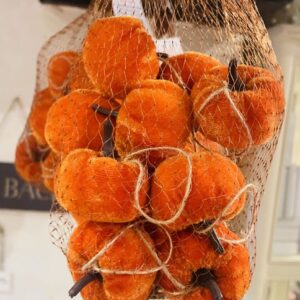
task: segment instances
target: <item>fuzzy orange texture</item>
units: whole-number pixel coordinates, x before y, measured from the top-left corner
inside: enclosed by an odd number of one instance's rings
[[[207,55],[197,52],[187,52],[182,54],[170,57],[161,65],[160,70],[160,78],[172,81],[180,85],[182,81],[190,91],[193,88],[194,84],[200,80],[210,69],[217,66],[221,64],[220,62],[213,58]]]
[[[96,91],[86,90],[77,90],[57,100],[51,107],[48,112],[45,130],[45,138],[52,150],[57,153],[66,154],[75,149],[80,148],[89,148],[95,150],[100,150],[103,143],[103,124],[107,117],[94,112],[91,107],[94,103],[98,104],[107,109],[114,109],[117,105],[117,104],[102,97]]]
[[[216,278],[216,281],[224,297],[224,300],[241,300],[245,294],[249,286],[251,278],[251,274],[249,257],[249,253],[245,245],[241,244],[230,244],[223,242],[225,253],[221,254],[216,253],[210,240],[206,235],[202,234],[201,235],[187,231],[183,231],[173,235],[173,253],[170,261],[168,265],[168,269],[175,278],[185,286],[191,284],[193,273],[200,269],[207,269],[211,271]],[[237,240],[240,238],[223,225],[220,225],[215,227],[217,233],[219,237],[231,240]],[[195,292],[184,297],[175,297],[170,299],[175,300],[209,300],[209,297],[202,298],[202,293],[208,294],[203,292],[203,288],[199,288]],[[161,271],[159,283],[165,290],[172,292],[177,289]],[[165,243],[158,252],[162,260],[169,254],[169,244]]]
[[[216,152],[220,154],[224,154],[225,153],[225,149],[219,144],[208,139],[199,131],[198,131],[194,133],[194,135],[191,134],[188,139],[186,145],[185,143],[184,149],[185,151],[193,153],[193,152],[206,151]]]
[[[261,68],[251,66],[241,65],[237,67],[237,72],[242,81],[247,85],[245,91],[231,91],[230,94],[237,108],[243,115],[246,123],[250,130],[254,145],[260,145],[269,141],[274,135],[281,123],[283,116],[285,103],[284,98],[283,86],[281,82],[275,79],[271,72]],[[244,149],[249,145],[249,141],[246,130],[241,121],[236,115],[224,93],[221,93],[214,97],[206,107],[200,112],[198,112],[201,106],[212,93],[223,87],[228,77],[228,66],[222,66],[211,69],[207,76],[196,83],[191,93],[196,121],[200,129],[206,137],[226,147],[233,149]]]
[[[92,83],[88,77],[84,68],[84,66],[81,56],[73,66],[71,70],[69,75],[68,86],[68,92],[71,92],[75,90],[82,89],[95,89],[94,85]]]
[[[15,159],[15,166],[17,171],[22,178],[26,181],[32,183],[36,183],[41,181],[41,172],[42,174],[40,162],[42,158],[43,154],[42,148],[38,144],[36,140],[33,135],[28,135],[23,135],[16,148]]]
[[[173,300],[214,300],[209,290],[205,288],[200,287],[185,295],[177,296],[167,295],[168,298],[166,299]],[[223,300],[225,300],[224,298]]]
[[[151,36],[148,35],[142,24],[138,19],[131,17],[112,17],[110,18],[103,18],[94,22],[90,27],[85,40],[83,48],[83,60],[87,74],[100,93],[110,97],[117,97],[122,98],[126,96],[127,92],[132,86],[141,81],[147,79],[156,79],[159,68],[159,61],[156,52],[156,48]]]
[[[44,185],[49,191],[53,192],[54,190],[54,176],[56,168],[59,164],[60,160],[60,157],[56,155],[53,151],[50,151],[50,152],[45,159],[41,162],[42,174],[43,181]]]
[[[55,100],[51,94],[48,88],[36,93],[31,110],[31,112],[29,118],[29,124],[33,134],[35,137],[38,143],[42,145],[47,145],[44,134],[47,115],[48,111],[54,102]]]
[[[172,223],[166,226],[171,230],[181,230],[193,224],[197,224],[203,221],[215,220],[223,211],[232,198],[243,188],[245,181],[243,174],[235,164],[230,160],[215,152],[203,152],[191,154],[192,162],[192,187],[184,209],[180,217]],[[174,216],[178,210],[185,193],[188,173],[188,166],[187,159],[181,155],[176,155],[164,161],[157,167],[152,180],[152,184],[151,205],[153,217],[160,220],[167,220]],[[246,198],[245,192],[238,200],[234,202],[223,217],[224,220],[233,218],[243,209]]]
[[[69,267],[72,273],[74,280],[77,281],[85,274],[81,271],[82,266],[98,253],[101,249],[121,231],[124,227],[117,224],[86,222],[77,227],[70,238],[67,257],[68,257]],[[94,281],[85,287],[82,291],[83,300],[119,300],[123,299],[130,300],[146,300],[150,293],[156,276],[155,272],[143,275],[121,275],[102,273],[103,283],[100,281]],[[135,270],[147,270],[157,266],[154,259],[143,240],[139,236],[136,229],[127,229],[123,235],[119,237],[113,245],[98,259],[97,263],[100,268],[128,271]],[[138,230],[151,246],[154,246],[148,234],[143,229]]]
[[[115,146],[120,156],[124,157],[132,152],[145,148],[159,147],[163,146],[176,147],[181,147],[185,142],[190,132],[190,128],[191,104],[188,95],[177,85],[169,81],[155,80],[148,80],[141,83],[138,88],[131,91],[127,96],[119,112],[116,123]],[[167,156],[176,154],[175,152],[161,151],[149,151],[147,154],[150,162],[156,165],[158,163]]]
[[[51,57],[49,60],[47,68],[48,82],[50,92],[54,98],[58,98],[64,96],[66,93],[66,89],[68,82],[69,77],[72,66],[76,63],[79,58],[78,52],[70,51],[63,51],[65,52],[60,52]]]
[[[101,157],[97,152],[86,149],[77,149],[68,154],[63,161],[57,172],[55,180],[55,194],[59,203],[67,210],[77,218],[94,221],[103,222],[129,222],[139,217],[139,214],[134,205],[134,193],[139,171],[138,165],[132,162],[119,162],[111,158],[105,157]],[[147,174],[145,175],[142,188],[140,192],[140,205],[144,206],[147,200],[148,182]]]

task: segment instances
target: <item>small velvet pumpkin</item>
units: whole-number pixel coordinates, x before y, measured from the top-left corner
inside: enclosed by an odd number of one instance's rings
[[[211,69],[208,75],[195,84],[191,93],[196,123],[198,127],[206,137],[226,147],[233,149],[244,149],[251,145],[260,145],[269,141],[274,135],[281,123],[284,110],[284,96],[282,83],[273,76],[272,73],[262,68],[252,66],[231,64],[230,69],[226,66],[222,66]],[[243,122],[230,103],[223,89],[225,86],[228,90],[228,93],[232,100],[236,109],[240,112],[244,120]],[[211,96],[210,102],[205,105],[205,101]],[[216,93],[219,89],[220,93]]]
[[[206,221],[211,221],[219,217],[229,203],[244,186],[245,182],[244,176],[235,163],[229,159],[215,152],[202,151],[198,153],[190,154],[192,165],[192,178],[191,189],[182,212],[178,219],[167,225],[170,230],[181,230],[191,225]],[[151,193],[151,205],[153,217],[160,220],[168,220],[177,213],[182,202],[187,188],[188,172],[188,163],[186,158],[182,155],[176,155],[165,160],[156,169],[153,177]],[[223,215],[223,219],[230,219],[237,215],[243,208],[245,203],[246,197],[244,192]]]
[[[156,79],[159,68],[159,61],[156,52],[155,45],[151,37],[146,31],[141,21],[133,17],[112,17],[110,18],[103,18],[93,22],[88,31],[83,48],[83,62],[88,76],[94,85],[99,91],[102,94],[109,97],[116,97],[121,98],[125,97],[128,91],[132,86],[145,79]]]
[[[160,275],[159,285],[164,288],[168,299],[177,300],[210,300],[215,299],[242,300],[249,286],[251,275],[249,253],[245,245],[241,244],[232,244],[224,242],[225,253],[221,255],[215,252],[211,242],[205,234],[197,234],[190,231],[183,231],[173,235],[173,253],[168,265],[168,269],[172,276],[180,283],[185,286],[195,287],[195,290],[183,296],[170,296],[167,292],[173,292],[178,290],[162,271]],[[216,231],[220,237],[234,241],[239,240],[238,236],[232,232],[222,224],[216,227]],[[165,243],[158,252],[162,260],[169,254],[169,243]],[[213,281],[217,284],[217,288],[224,298],[214,298],[211,293],[217,291],[214,285],[207,286],[207,280]],[[215,289],[210,292],[207,287]],[[199,283],[202,287],[198,287]]]
[[[25,132],[22,136],[16,148],[15,157],[15,166],[17,171],[22,178],[26,181],[30,183],[37,183],[41,182],[42,178],[41,162],[46,155],[47,149],[43,148],[42,146],[38,144],[35,138],[32,134],[26,134]]]
[[[169,81],[155,80],[148,80],[141,83],[138,88],[132,90],[127,96],[119,112],[116,123],[116,130],[115,137],[116,149],[121,157],[125,156],[140,149],[158,147],[179,147],[183,146],[190,132],[191,103],[187,94],[177,85]],[[166,151],[154,151],[150,149],[147,153],[149,160],[152,164],[156,164],[169,155],[177,153]]]
[[[108,109],[112,109],[118,105],[112,101],[109,101],[98,94],[97,92],[89,90],[77,90],[57,100],[51,107],[48,112],[45,130],[45,134],[46,140],[53,151],[58,154],[60,153],[64,155],[77,148],[88,148],[100,151],[103,143],[103,124],[107,117],[93,112],[92,105],[97,104]]]
[[[156,262],[142,238],[138,235],[137,230],[139,230],[141,235],[152,248],[153,244],[148,234],[143,229],[130,228],[125,231],[109,248],[105,253],[95,261],[100,268],[124,271],[146,271],[157,266]],[[121,225],[90,222],[85,222],[76,228],[71,237],[69,243],[67,256],[71,272],[75,281],[79,280],[87,274],[80,269],[91,259],[125,228]],[[82,289],[81,293],[84,300],[118,300],[122,299],[135,300],[147,300],[152,288],[156,276],[156,272],[149,272],[149,274],[111,274],[103,272],[100,278],[90,283]]]
[[[140,216],[134,204],[134,194],[135,188],[140,171],[138,165],[132,162],[120,162],[112,158],[100,156],[97,152],[87,149],[77,149],[68,154],[62,162],[57,172],[55,180],[55,194],[60,205],[74,215],[75,219],[81,220],[88,220],[102,222],[116,222],[116,223],[133,221]],[[140,205],[144,206],[147,200],[148,180],[147,175],[144,176],[142,188],[140,192]]]

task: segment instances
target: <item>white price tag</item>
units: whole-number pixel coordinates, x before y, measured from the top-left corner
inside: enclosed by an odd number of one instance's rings
[[[149,33],[152,34],[151,27],[145,15],[142,3],[140,0],[113,0],[112,4],[113,8],[114,15],[119,16],[133,16],[141,20]]]
[[[112,4],[114,13],[117,16],[134,16],[142,21],[149,34],[154,36],[153,32],[144,12],[143,6],[141,0],[113,0]],[[161,52],[166,53],[172,56],[173,55],[179,54],[183,52],[180,39],[177,37],[173,37],[169,38],[166,38],[155,40],[154,41],[156,45],[157,52]]]
[[[127,15],[134,16],[139,18],[141,17],[145,18],[145,16],[142,4],[140,0],[113,0],[113,3],[112,3],[114,14],[118,16]]]
[[[157,48],[157,52],[160,52],[169,54],[171,56],[183,53],[183,48],[182,50],[180,38],[176,37],[171,37],[173,38],[167,38],[155,40],[156,48]]]

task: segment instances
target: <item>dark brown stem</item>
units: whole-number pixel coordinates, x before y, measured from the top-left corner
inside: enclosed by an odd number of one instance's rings
[[[216,283],[214,275],[208,270],[206,269],[198,269],[193,275],[193,282],[195,285],[204,287],[210,290],[212,297],[213,300],[223,300],[223,296],[221,291],[217,283]]]
[[[102,152],[104,157],[110,157],[114,158],[114,148],[113,135],[114,127],[112,122],[111,117],[117,117],[118,115],[118,110],[112,110],[104,108],[97,104],[92,104],[91,108],[92,108],[95,112],[108,117],[104,122],[103,128],[104,134],[103,132],[104,140],[102,148]]]
[[[215,252],[219,254],[224,254],[225,252],[225,250],[214,228],[212,228],[208,233],[210,241],[212,242]]]
[[[105,157],[109,157],[113,158],[114,156],[114,151],[113,132],[114,128],[112,122],[110,118],[107,118],[104,123],[103,127],[104,135],[103,133],[104,138],[104,142],[102,148],[103,156]]]
[[[229,63],[228,74],[228,86],[231,91],[244,91],[246,87],[245,88],[245,84],[239,77],[237,71],[237,66],[238,64],[236,59],[232,59]]]
[[[50,149],[38,149],[34,150],[30,150],[31,152],[31,157],[33,162],[40,162],[45,160],[50,153],[51,152]]]
[[[97,104],[92,104],[92,109],[96,112],[102,115],[116,117],[118,116],[118,110],[112,110],[104,108]]]
[[[224,254],[225,252],[225,251],[224,247],[219,239],[219,238],[214,228],[211,228],[207,233],[208,236],[211,242],[216,253],[220,254]],[[212,224],[212,221],[206,221],[198,224],[197,226],[201,228],[201,229],[206,228]]]
[[[158,59],[159,58],[163,60],[167,59],[169,56],[167,53],[159,52],[157,52]]]
[[[80,293],[83,288],[93,281],[98,280],[102,282],[102,277],[99,273],[91,272],[90,272],[85,275],[78,281],[77,281],[69,291],[69,296],[72,298],[76,296]]]

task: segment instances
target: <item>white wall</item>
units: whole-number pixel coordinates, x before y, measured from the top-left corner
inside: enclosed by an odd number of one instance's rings
[[[14,161],[14,151],[16,143],[24,125],[25,117],[19,107],[13,107],[8,111],[14,97],[20,97],[26,112],[28,113],[32,99],[35,79],[36,57],[41,46],[49,37],[79,15],[83,11],[75,8],[57,8],[39,4],[39,0],[0,0],[1,13],[0,22],[0,117],[0,161],[9,162]],[[0,292],[0,300],[59,300],[68,299],[67,292],[72,283],[66,264],[65,258],[59,250],[51,244],[48,231],[49,213],[28,212],[0,210],[0,225],[4,228],[5,234],[4,239],[4,270],[11,274],[12,286],[9,292]]]

